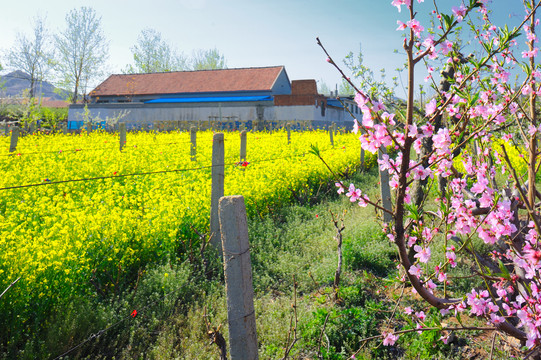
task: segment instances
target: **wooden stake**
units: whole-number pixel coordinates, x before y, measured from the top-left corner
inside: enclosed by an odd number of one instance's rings
[[[247,132],[246,130],[242,130],[240,134],[240,138],[241,142],[240,147],[240,161],[246,161],[247,153]]]
[[[220,198],[219,205],[219,212],[225,281],[226,286],[228,317],[230,354],[232,360],[258,360],[258,348],[254,306],[253,301],[254,292],[253,287],[246,210],[243,196],[228,196]]]
[[[224,163],[225,159],[224,148],[224,133],[216,133],[213,137],[212,168],[211,174],[212,179],[211,198],[210,230],[210,243],[219,251],[221,257],[221,241],[218,206],[219,206],[219,200],[224,194],[224,188],[225,168]]]
[[[195,126],[191,126],[190,128],[191,148],[191,161],[196,161],[196,154],[197,150],[196,147],[197,129]]]
[[[13,126],[12,129],[10,145],[10,149],[9,152],[15,152],[17,147],[18,138],[19,138],[20,131],[19,127],[15,126]]]
[[[119,126],[119,138],[120,146],[120,150],[121,152],[126,144],[126,124],[124,123],[120,123]]]

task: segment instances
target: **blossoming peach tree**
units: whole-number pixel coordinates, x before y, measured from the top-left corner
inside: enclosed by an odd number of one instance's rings
[[[444,316],[468,315],[484,319],[488,323],[484,329],[496,331],[519,340],[523,351],[536,355],[541,343],[541,218],[539,210],[541,197],[536,184],[536,174],[540,166],[538,143],[541,126],[538,117],[537,98],[541,93],[541,72],[536,61],[538,51],[535,30],[539,23],[536,13],[541,1],[527,0],[523,2],[525,12],[520,25],[512,29],[497,27],[492,23],[488,0],[473,0],[456,4],[448,14],[441,12],[435,0],[431,9],[433,24],[425,29],[417,17],[416,10],[428,6],[423,0],[393,0],[391,4],[399,10],[409,12],[409,21],[399,21],[397,30],[404,33],[403,47],[407,56],[407,70],[408,80],[406,106],[403,111],[392,111],[383,103],[356,88],[355,100],[362,112],[362,119],[355,120],[354,131],[359,133],[362,148],[373,153],[380,151],[379,166],[390,173],[390,187],[394,190],[392,208],[384,208],[377,199],[371,199],[353,184],[337,183],[339,193],[343,193],[360,206],[375,206],[393,219],[383,226],[389,238],[397,247],[404,281],[410,283],[414,291],[428,304],[439,309]],[[422,65],[428,70],[427,80],[432,82],[435,95],[422,109],[418,109],[414,98],[415,68]],[[450,286],[452,280],[451,271],[460,262],[468,264],[481,285],[460,294]],[[463,29],[471,31],[477,49],[473,55],[462,56],[459,43],[450,38]],[[388,331],[382,335],[384,345],[393,345],[402,331]],[[405,308],[422,332],[424,312]],[[439,87],[431,75],[438,63],[444,67]],[[518,149],[523,154],[518,163],[508,154]],[[445,255],[440,263],[431,258],[436,250]],[[350,81],[320,43],[330,62]],[[482,241],[489,250],[482,253],[474,244]],[[517,74],[515,84],[509,81]]]

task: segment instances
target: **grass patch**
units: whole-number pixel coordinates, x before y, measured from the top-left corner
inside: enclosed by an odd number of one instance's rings
[[[380,337],[366,342],[362,339],[379,335],[382,331],[415,328],[410,318],[397,311],[396,302],[400,299],[401,305],[424,306],[398,278],[396,249],[383,233],[373,209],[360,207],[338,194],[331,183],[317,202],[312,199],[303,203],[274,209],[269,214],[249,219],[255,309],[260,359],[282,359],[290,342],[286,341],[288,337],[297,339],[289,353],[289,359],[347,359],[357,352],[357,359],[414,359],[418,358],[459,359],[473,354],[467,338],[477,334],[461,334],[447,345],[438,340],[441,334],[437,331],[403,335],[394,346],[382,346]],[[52,358],[82,343],[79,347],[63,359],[216,359],[220,357],[217,346],[211,343],[207,335],[208,327],[217,328],[228,341],[227,309],[220,261],[216,260],[206,266],[195,251],[182,259],[144,269],[138,276],[136,285],[107,300],[98,297],[74,301],[63,313],[50,318],[40,341],[31,338],[25,348],[10,358]],[[332,220],[333,216],[344,223],[343,242],[344,265],[339,289],[333,289],[332,284],[337,264],[337,244]],[[345,184],[354,183],[373,199],[379,193],[377,170],[354,174]],[[436,310],[427,311],[426,326],[438,326],[443,320]],[[469,274],[469,264],[462,263],[453,271],[458,276]],[[468,286],[466,277],[454,280],[453,286],[459,289]],[[445,252],[434,251],[432,262],[442,261]],[[189,229],[182,229],[183,238],[189,235]],[[139,313],[132,318],[133,310]]]

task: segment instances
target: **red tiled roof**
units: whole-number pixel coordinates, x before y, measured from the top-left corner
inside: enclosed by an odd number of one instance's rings
[[[250,68],[192,71],[156,73],[112,75],[89,94],[93,97],[102,96],[123,96],[162,94],[201,93],[271,90],[280,73],[285,69],[282,65],[276,67]]]

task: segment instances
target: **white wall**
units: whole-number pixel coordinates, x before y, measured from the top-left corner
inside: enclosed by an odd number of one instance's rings
[[[129,103],[125,104],[88,104],[90,118],[96,121],[104,121],[108,118],[115,118],[122,113],[126,113],[121,122],[134,123],[140,122],[149,123],[156,121],[208,121],[210,117],[215,120],[219,119],[221,112],[222,120],[248,121],[257,119],[257,104],[251,103],[227,103],[220,106],[216,103],[204,104],[140,104]],[[258,104],[264,108],[263,119],[269,121],[303,121],[307,120],[342,123],[352,121],[350,115],[339,109],[326,107],[325,116],[321,116],[321,108],[313,105],[293,106],[275,106],[267,104]],[[68,121],[84,121],[84,107],[79,105],[69,107]],[[226,119],[229,117],[236,117],[233,119]]]

